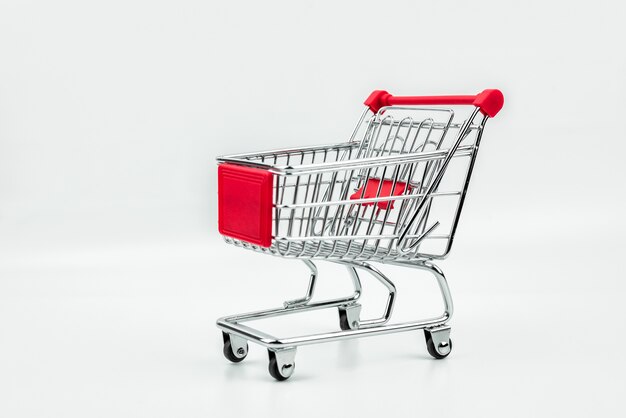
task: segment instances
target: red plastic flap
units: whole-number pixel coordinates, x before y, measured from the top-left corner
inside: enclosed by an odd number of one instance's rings
[[[403,182],[396,182],[395,186],[392,191],[393,180],[384,180],[379,195],[377,194],[380,183],[380,179],[369,178],[365,186],[360,187],[357,191],[350,196],[350,200],[370,198],[395,196],[399,196],[405,193],[405,191],[410,191],[410,186]],[[389,207],[393,210],[394,200],[377,202],[375,203],[379,208],[385,210]],[[374,204],[374,202],[370,202],[362,204],[365,206],[369,206]]]
[[[264,247],[270,247],[272,239],[273,175],[265,170],[246,167],[233,164],[220,164],[218,168],[218,229],[221,234]]]

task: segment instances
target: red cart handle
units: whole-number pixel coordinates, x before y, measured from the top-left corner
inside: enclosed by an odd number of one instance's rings
[[[482,113],[490,117],[494,117],[502,109],[504,102],[504,97],[501,91],[496,89],[488,89],[476,95],[425,96],[394,96],[383,90],[377,90],[371,93],[364,103],[372,112],[377,113],[381,107],[396,105],[473,105],[479,108]]]

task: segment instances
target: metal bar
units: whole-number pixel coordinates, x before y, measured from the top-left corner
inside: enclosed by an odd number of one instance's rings
[[[360,298],[362,290],[362,286],[359,278],[354,269],[354,266],[346,264],[346,266],[349,271],[354,289],[353,293],[349,296],[314,302],[301,303],[293,304],[285,303],[282,308],[269,309],[240,314],[233,315],[221,318],[218,322],[221,321],[233,323],[237,323],[284,315],[296,311],[311,311],[331,307],[335,307],[356,302]],[[315,274],[317,273],[317,269],[315,269]]]
[[[402,195],[382,197],[364,198],[345,200],[327,201],[323,201],[311,203],[289,204],[277,204],[276,207],[283,209],[292,209],[313,207],[326,206],[346,205],[351,204],[378,203],[380,202],[391,201],[413,199],[420,197],[427,196],[424,192],[419,194],[409,195]],[[434,192],[429,196],[454,196],[461,195],[462,191],[448,191],[444,192]]]
[[[488,116],[484,116],[480,128],[477,133],[477,137],[475,141],[475,149],[466,173],[463,190],[456,209],[450,234],[450,238],[444,251],[441,257],[446,257],[450,251],[454,238],[464,203],[477,155],[485,125],[488,119]]]
[[[322,172],[326,172],[349,168],[357,169],[371,167],[379,167],[387,165],[398,164],[431,160],[438,160],[445,159],[448,149],[415,153],[400,154],[392,156],[384,156],[354,159],[327,163],[309,164],[294,167],[290,166],[279,166],[263,163],[259,163],[241,159],[231,158],[221,158],[218,162],[231,163],[257,168],[265,169],[277,175],[298,175]],[[474,146],[461,146],[453,156],[460,157],[470,155]]]
[[[449,163],[459,148],[461,143],[469,131],[466,127],[470,125],[473,120],[480,110],[479,108],[476,108],[468,119],[464,124],[465,127],[460,130],[456,142],[449,150],[447,156],[440,167],[437,175],[427,190],[426,195],[430,195],[438,186],[444,174]],[[420,203],[406,226],[400,236],[397,248],[400,253],[407,254],[415,248],[415,244],[406,245],[406,236],[409,232],[412,225],[418,217],[422,209],[430,198],[426,197]]]
[[[284,154],[285,156],[291,153],[299,153],[303,151],[309,153],[318,151],[338,148],[343,149],[353,148],[358,146],[358,144],[351,142],[342,142],[338,143],[306,146],[295,148],[285,148],[273,150],[268,150],[239,154],[231,154],[217,157],[216,159],[219,163],[224,160],[253,158],[257,158]]]
[[[359,328],[367,328],[385,324],[390,320],[393,310],[396,294],[397,293],[396,288],[392,281],[387,278],[382,272],[369,264],[364,262],[357,262],[353,261],[348,263],[340,263],[350,266],[362,269],[368,272],[388,289],[388,296],[386,305],[382,316],[378,318],[366,320],[359,320]]]
[[[286,301],[282,304],[285,308],[305,305],[312,299],[314,293],[318,272],[317,268],[314,263],[309,260],[302,260],[305,265],[309,268],[311,272],[307,289],[306,293],[304,297],[292,300]]]
[[[335,305],[320,306],[313,304],[253,312],[248,314],[235,315],[218,319],[217,326],[225,332],[239,336],[249,341],[274,349],[313,344],[401,332],[440,326],[445,324],[453,315],[453,304],[449,288],[443,272],[435,265],[427,261],[417,262],[389,262],[392,264],[426,270],[436,277],[444,303],[444,313],[438,317],[389,325],[379,325],[344,331],[324,333],[284,338],[278,338],[244,325],[241,322],[288,314],[298,311],[302,312],[325,307],[339,306]]]
[[[361,235],[352,235],[348,236],[338,235],[326,236],[308,237],[276,237],[276,242],[286,242],[309,241],[339,241],[347,244],[348,241],[363,240],[388,239],[396,239],[400,237],[397,235],[379,235],[363,234]],[[420,234],[412,235],[407,235],[407,238],[415,239],[423,237],[424,233]],[[444,235],[442,235],[435,239],[443,239]],[[430,229],[431,230],[435,229],[433,224]],[[432,238],[426,234],[426,239]],[[446,239],[449,238],[449,235],[445,235]]]
[[[403,332],[445,325],[449,318],[443,315],[439,317],[417,321],[372,327],[359,329],[308,335],[286,338],[277,338],[238,323],[234,323],[222,320],[218,320],[217,325],[223,331],[237,335],[247,340],[269,348],[293,347],[345,340],[349,339]]]

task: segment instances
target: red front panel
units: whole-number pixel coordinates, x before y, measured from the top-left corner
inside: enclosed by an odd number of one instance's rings
[[[273,175],[265,170],[252,168],[230,164],[220,164],[218,168],[218,229],[221,234],[264,247],[269,247],[272,241]]]

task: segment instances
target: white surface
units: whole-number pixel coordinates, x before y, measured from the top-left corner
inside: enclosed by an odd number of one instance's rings
[[[152,416],[291,416],[296,410],[300,416],[408,416],[417,414],[447,416],[617,416],[621,413],[626,365],[622,351],[625,341],[620,322],[626,314],[623,292],[611,292],[614,271],[588,262],[580,264],[565,252],[552,257],[539,256],[535,266],[526,264],[523,248],[502,247],[492,265],[462,254],[443,265],[450,279],[456,302],[456,317],[452,320],[454,348],[450,358],[438,362],[428,356],[421,331],[299,348],[295,375],[287,383],[274,382],[267,372],[267,351],[253,344],[245,361],[233,366],[221,356],[221,338],[213,319],[224,314],[280,305],[281,300],[301,294],[308,278],[303,265],[212,244],[198,244],[58,253],[35,260],[4,261],[0,306],[0,383],[2,416]],[[394,269],[400,293],[396,314],[399,320],[435,314],[440,309],[434,284],[427,276]],[[334,309],[264,326],[280,334],[339,329]],[[347,277],[325,275],[322,269],[320,296],[348,291]],[[378,314],[384,300],[380,287],[366,287],[364,314]],[[567,285],[582,278],[589,281],[587,288]],[[563,280],[563,289],[551,289],[551,281]],[[486,252],[491,245],[481,245],[468,252]]]
[[[236,416],[337,415],[542,416],[624,415],[625,363],[623,358],[624,276],[620,263],[625,247],[623,137],[626,56],[622,52],[624,4],[617,2],[436,2],[228,3],[196,2],[0,2],[0,417],[66,416]],[[359,104],[373,88],[383,88],[395,94],[466,94],[490,87],[503,89],[507,101],[501,114],[488,124],[453,254],[442,266],[449,277],[456,305],[453,354],[443,362],[429,359],[420,332],[300,348],[295,376],[286,384],[273,383],[266,371],[266,353],[255,345],[242,365],[230,365],[221,356],[221,338],[213,322],[220,315],[275,305],[304,292],[307,272],[295,263],[240,251],[222,244],[215,233],[215,155],[258,149],[332,142],[346,138],[361,110]],[[400,292],[397,313],[399,320],[438,312],[436,289],[426,276],[393,268]],[[335,311],[268,324],[280,333],[337,328]],[[322,270],[321,296],[348,291],[347,281],[334,269]],[[378,314],[383,296],[376,286],[364,296],[364,314]]]

